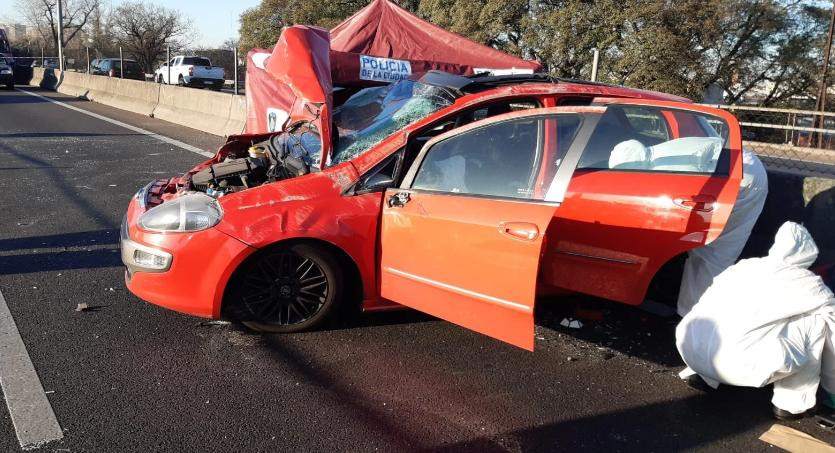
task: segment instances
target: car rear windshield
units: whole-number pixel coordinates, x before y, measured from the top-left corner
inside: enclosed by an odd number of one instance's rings
[[[207,58],[197,57],[184,57],[183,60],[183,65],[206,66],[211,66],[210,62]]]
[[[454,103],[455,96],[445,89],[411,80],[403,80],[394,84],[364,89],[352,96],[346,103],[334,110],[333,122],[338,132],[338,137],[331,163],[336,164],[354,159],[370,149],[397,131],[426,117]]]

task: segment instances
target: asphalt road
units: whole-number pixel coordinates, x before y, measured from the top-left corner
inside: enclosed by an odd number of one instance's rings
[[[128,200],[148,179],[184,172],[204,157],[17,91],[2,91],[0,103],[0,287],[63,431],[64,439],[44,446],[43,451],[119,452],[124,451],[664,451],[674,450],[775,451],[756,438],[771,426],[769,389],[725,388],[708,395],[689,389],[675,375],[682,366],[673,346],[674,319],[654,316],[633,308],[600,303],[604,319],[575,330],[559,327],[559,322],[579,299],[549,301],[538,317],[537,351],[532,354],[411,311],[363,316],[331,330],[280,336],[256,336],[234,325],[212,325],[141,302],[125,290],[117,249],[119,223]],[[212,151],[223,139],[49,92],[48,96],[179,140]],[[0,403],[0,452],[20,450],[6,405]],[[830,442],[835,438],[808,420],[788,424]],[[79,303],[89,304],[91,311],[74,311]]]

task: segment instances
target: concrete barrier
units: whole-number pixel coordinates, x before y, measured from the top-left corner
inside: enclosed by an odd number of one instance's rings
[[[52,90],[56,90],[58,83],[59,83],[60,71],[55,69],[47,69],[49,68],[43,70],[43,74],[39,84],[41,88]]]
[[[59,83],[56,88],[58,92],[72,96],[79,97],[84,97],[86,90],[88,75],[84,73],[71,72],[67,71],[60,73],[60,71],[56,71],[59,75]]]
[[[229,121],[229,115],[232,108],[233,95],[211,91],[166,85],[160,85],[158,106],[153,111],[153,117],[216,135],[225,135]]]
[[[44,88],[141,114],[156,117],[160,119],[216,135],[232,135],[241,133],[245,130],[246,116],[246,100],[244,96],[236,96],[231,94],[159,84],[152,82],[139,81],[71,72],[62,72],[52,69],[34,68],[32,82]]]
[[[88,79],[84,98],[93,101],[104,103],[108,96],[108,89],[115,89],[115,84],[112,82],[110,77],[98,75],[91,75]]]
[[[31,69],[33,73],[32,77],[28,85],[35,86],[40,86],[40,84],[43,80],[44,76],[44,69],[37,67]]]
[[[246,97],[238,95],[238,96],[233,95],[232,97],[230,109],[226,126],[223,134],[227,136],[240,134],[244,132],[247,118],[246,109]]]
[[[799,175],[774,171],[769,171],[769,191],[766,203],[743,253],[743,257],[764,256],[772,244],[778,227],[788,220],[803,223],[812,235],[820,250],[819,261],[823,263],[835,263],[835,221],[835,179]]]
[[[160,90],[159,85],[142,81],[116,78],[108,78],[105,93],[105,100],[101,102],[111,106],[136,113],[152,117],[159,100]]]

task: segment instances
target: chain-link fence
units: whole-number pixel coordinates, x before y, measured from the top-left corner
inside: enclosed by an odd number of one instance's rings
[[[755,152],[767,167],[777,170],[835,178],[835,113],[802,110],[730,105],[714,105],[734,114],[738,118],[742,131],[744,145]]]

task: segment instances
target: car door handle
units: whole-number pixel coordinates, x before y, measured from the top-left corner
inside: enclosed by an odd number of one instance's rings
[[[674,203],[679,206],[688,209],[700,212],[712,212],[714,208],[714,204],[716,200],[713,196],[705,195],[697,195],[693,196],[679,197],[674,199]]]
[[[397,208],[404,207],[410,200],[410,192],[398,192],[389,197],[388,202],[388,206],[391,208]]]
[[[519,239],[530,241],[535,240],[539,235],[539,230],[536,224],[525,222],[504,222],[499,225],[500,233]]]

